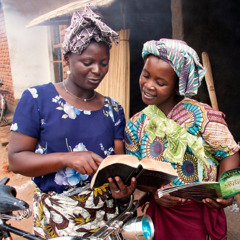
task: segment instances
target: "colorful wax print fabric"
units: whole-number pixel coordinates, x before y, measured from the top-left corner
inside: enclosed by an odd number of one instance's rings
[[[83,52],[92,40],[94,40],[98,42],[103,41],[111,48],[113,40],[117,45],[119,41],[119,37],[118,33],[113,30],[103,22],[101,20],[100,16],[95,13],[91,10],[90,6],[88,6],[81,11],[74,12],[71,20],[71,24],[66,30],[66,32],[62,46],[63,45],[64,54],[70,52],[80,54]]]
[[[142,50],[142,57],[145,58],[149,55],[154,55],[170,64],[170,65],[174,70],[179,78],[179,94],[186,97],[190,97],[196,95],[201,84],[201,82],[205,74],[206,70],[201,64],[198,56],[195,50],[188,46],[186,42],[179,40],[171,39],[167,39],[163,38],[158,41],[152,40],[145,43]]]
[[[115,217],[118,213],[118,208],[116,207],[116,203],[112,198],[109,189],[108,184],[105,184],[99,188],[95,188],[93,191],[87,187],[83,187],[80,192],[72,190],[66,191],[61,194],[57,194],[54,192],[44,193],[36,189],[34,196],[33,203],[34,213],[33,217],[34,225],[34,234],[44,239],[56,238],[59,236],[68,236],[88,237],[93,234],[109,220]]]
[[[206,104],[200,103],[190,98],[186,98],[178,103],[166,117],[172,120],[183,128],[186,129],[189,134],[193,135],[204,148],[206,155],[206,161],[199,159],[199,155],[194,154],[194,149],[191,149],[189,145],[186,146],[184,156],[179,161],[178,151],[175,151],[176,156],[169,154],[164,154],[170,143],[177,148],[175,144],[179,144],[181,142],[170,142],[169,133],[156,133],[155,136],[149,131],[149,127],[151,124],[151,120],[144,112],[144,110],[134,115],[127,123],[125,130],[126,153],[135,155],[139,158],[143,158],[145,157],[154,159],[158,161],[163,161],[170,162],[176,170],[178,174],[178,178],[172,184],[176,185],[201,181],[215,181],[217,174],[217,167],[221,159],[233,154],[239,150],[239,146],[237,145],[229,131],[222,112],[213,109]],[[176,136],[178,135],[178,129],[176,133],[172,132],[170,133]]]

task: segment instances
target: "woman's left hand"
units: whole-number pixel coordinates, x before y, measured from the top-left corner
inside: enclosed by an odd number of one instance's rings
[[[207,207],[217,209],[221,209],[226,207],[232,205],[233,201],[233,197],[225,199],[223,199],[217,198],[219,199],[214,200],[209,198],[203,199],[202,201]]]
[[[131,184],[128,186],[124,184],[120,177],[117,176],[113,178],[108,178],[110,188],[113,198],[118,199],[126,198],[132,195],[134,192],[136,188],[137,183],[135,178],[132,178],[131,180]]]

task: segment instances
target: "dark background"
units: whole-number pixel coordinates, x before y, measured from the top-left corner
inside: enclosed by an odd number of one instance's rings
[[[240,87],[240,65],[239,57],[240,49],[239,45],[240,41],[240,1],[232,0],[182,0],[184,39],[188,44],[196,50],[200,58],[203,51],[207,52],[210,59],[219,109],[226,114],[226,121],[236,141],[240,141],[240,130],[239,111],[240,99],[239,95]],[[118,31],[125,23],[125,27],[131,29],[130,40],[130,116],[142,109],[144,105],[141,99],[138,82],[143,63],[141,56],[141,52],[143,43],[149,40],[157,40],[161,38],[172,38],[171,11],[171,0],[127,0],[129,1],[117,1],[107,10],[102,15],[106,17],[105,21],[112,19],[108,24]],[[209,96],[204,78],[202,85],[199,90],[198,99],[203,102],[210,104]]]

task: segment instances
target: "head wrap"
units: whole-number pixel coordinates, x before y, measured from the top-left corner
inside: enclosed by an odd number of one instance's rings
[[[70,52],[81,54],[84,49],[89,45],[92,39],[96,40],[98,42],[102,41],[106,43],[111,49],[112,43],[112,39],[117,45],[119,41],[119,35],[109,27],[103,22],[101,20],[100,16],[95,13],[91,10],[89,5],[82,11],[78,11],[74,12],[72,17],[70,26],[67,28],[62,46],[63,48],[63,54]]]
[[[143,47],[142,54],[143,58],[151,54],[156,56],[160,58],[169,63],[176,73],[179,78],[179,92],[181,96],[190,97],[196,95],[199,87],[204,76],[206,72],[205,68],[200,64],[199,58],[195,50],[188,46],[185,42],[180,40],[166,39],[161,39],[158,41],[153,40],[145,43]]]

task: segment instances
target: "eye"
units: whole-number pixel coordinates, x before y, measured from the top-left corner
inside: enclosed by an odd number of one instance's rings
[[[148,79],[149,79],[149,75],[147,74],[142,74],[142,77]]]
[[[84,62],[82,63],[86,66],[89,66],[93,63],[91,62]]]
[[[161,82],[158,81],[156,82],[158,86],[162,86],[160,87],[167,85]]]
[[[108,66],[109,63],[107,62],[101,62],[101,65],[104,67]]]

